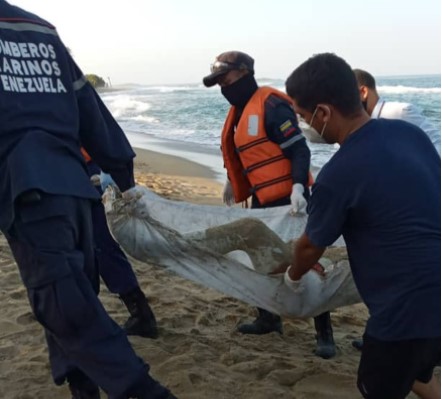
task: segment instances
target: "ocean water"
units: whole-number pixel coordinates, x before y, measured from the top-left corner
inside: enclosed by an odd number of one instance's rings
[[[217,87],[207,89],[201,84],[187,84],[189,85],[157,86],[129,85],[117,87],[100,93],[103,100],[128,136],[130,142],[134,146],[179,156],[196,161],[211,168],[220,175],[223,175],[219,146],[220,142],[220,134],[229,106]],[[422,75],[422,76],[376,77],[378,92],[385,100],[408,102],[420,107],[425,115],[441,130],[441,75]],[[312,166],[322,167],[337,149],[333,146],[308,143],[312,153]],[[259,85],[270,85],[284,91],[284,81],[276,79],[258,79]]]

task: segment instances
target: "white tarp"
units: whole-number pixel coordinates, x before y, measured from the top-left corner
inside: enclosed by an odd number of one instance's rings
[[[313,271],[308,272],[303,278],[299,288],[295,293],[284,284],[283,275],[267,275],[286,254],[290,245],[285,243],[300,236],[304,230],[307,219],[305,215],[295,216],[289,215],[290,207],[259,209],[230,208],[219,206],[198,205],[164,199],[144,187],[137,186],[137,198],[131,200],[115,199],[109,190],[104,196],[109,226],[113,235],[127,253],[138,260],[164,267],[181,276],[251,304],[281,315],[296,317],[310,317],[338,307],[360,302],[360,298],[353,281],[347,259],[323,259],[323,263],[327,265],[325,278]],[[255,270],[250,268],[251,258],[262,265]],[[334,246],[345,246],[341,238]],[[255,218],[264,223],[253,222]],[[253,237],[259,238],[256,243]]]

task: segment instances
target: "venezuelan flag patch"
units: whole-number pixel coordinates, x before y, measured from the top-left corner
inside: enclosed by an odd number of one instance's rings
[[[279,128],[284,137],[287,137],[295,132],[296,132],[296,128],[293,125],[291,120],[287,120],[287,121],[282,124],[281,124]]]

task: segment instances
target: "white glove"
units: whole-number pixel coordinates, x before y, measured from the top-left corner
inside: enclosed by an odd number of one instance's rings
[[[224,186],[223,191],[223,204],[224,202],[227,206],[231,206],[235,204],[235,200],[233,190],[231,183],[229,179],[227,179]]]
[[[289,275],[289,270],[290,270],[292,266],[289,266],[286,271],[284,275],[284,282],[290,289],[296,293],[300,293],[303,292],[304,288],[300,286],[301,282],[301,278],[300,280],[292,280],[290,276]]]
[[[306,211],[307,206],[307,202],[303,195],[304,191],[304,189],[303,185],[299,183],[295,183],[293,186],[292,191],[290,198],[292,207],[291,212],[292,215],[298,213],[305,213]]]

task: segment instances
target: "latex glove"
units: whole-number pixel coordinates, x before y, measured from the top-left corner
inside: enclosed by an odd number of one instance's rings
[[[303,291],[303,287],[300,286],[301,282],[301,278],[300,280],[292,280],[289,274],[289,270],[290,270],[292,266],[289,266],[286,271],[284,275],[284,282],[290,289],[296,293],[300,293]]]
[[[227,179],[224,186],[223,191],[223,204],[224,202],[227,206],[231,206],[235,204],[235,202],[233,190],[231,183],[229,179]]]
[[[292,209],[291,210],[291,214],[293,215],[297,213],[305,213],[306,211],[307,206],[307,202],[303,195],[304,191],[304,187],[303,185],[299,183],[295,183],[293,186],[291,195],[290,197]]]
[[[294,292],[299,294],[307,290],[312,298],[319,297],[324,283],[324,272],[322,266],[318,263],[298,280],[292,280],[289,273],[292,266],[289,266],[284,275],[284,282],[286,286]]]
[[[115,182],[112,178],[110,174],[105,173],[102,171],[101,170],[100,177],[100,182],[103,193],[104,192],[108,186],[117,186]]]

